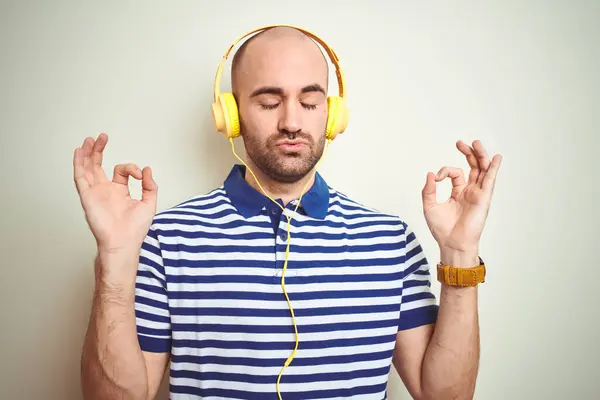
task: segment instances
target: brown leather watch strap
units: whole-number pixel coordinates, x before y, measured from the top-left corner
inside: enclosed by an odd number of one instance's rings
[[[485,265],[480,258],[480,265],[472,268],[457,268],[446,265],[438,264],[437,269],[437,278],[439,282],[451,286],[456,286],[465,287],[476,286],[477,284],[485,282],[486,270]]]

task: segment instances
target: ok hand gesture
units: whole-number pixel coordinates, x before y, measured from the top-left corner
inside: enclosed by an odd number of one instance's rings
[[[102,167],[103,153],[109,137],[105,134],[100,134],[96,141],[90,137],[86,138],[81,147],[75,149],[73,162],[74,170],[74,179],[85,214],[86,219],[98,245],[99,252],[124,252],[138,251],[148,231],[156,211],[158,186],[153,179],[151,170],[148,166],[141,170],[134,164],[122,164],[115,166],[112,181],[108,179]],[[130,176],[135,179],[142,181],[142,199],[138,200],[132,198],[129,191],[128,182]]]
[[[442,253],[456,252],[469,254],[474,256],[478,255],[479,240],[483,230],[490,206],[497,175],[502,158],[498,153],[490,160],[484,147],[479,141],[474,141],[472,147],[459,140],[456,145],[459,151],[464,154],[471,169],[467,182],[460,168],[446,166],[440,169],[437,174],[428,173],[426,183],[422,191],[424,215],[429,228],[438,243]],[[436,199],[436,183],[440,182],[449,177],[452,182],[452,190],[450,198],[446,202],[438,203]]]

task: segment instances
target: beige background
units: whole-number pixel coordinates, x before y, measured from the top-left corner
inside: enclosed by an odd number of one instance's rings
[[[490,279],[481,287],[482,357],[476,399],[591,399],[600,397],[598,282],[598,182],[600,78],[600,3],[596,1],[454,1],[421,2],[395,1],[361,2],[307,0],[301,1],[105,1],[101,2],[33,1],[0,2],[0,72],[1,284],[0,399],[79,399],[79,360],[93,286],[94,241],[86,226],[72,181],[72,151],[86,136],[106,132],[110,135],[105,162],[110,171],[115,163],[131,161],[153,167],[160,190],[160,210],[221,184],[234,161],[228,143],[213,130],[210,108],[215,70],[224,51],[237,36],[258,26],[274,23],[298,24],[321,35],[337,50],[347,74],[351,119],[348,131],[335,141],[321,170],[329,183],[363,203],[401,216],[415,228],[432,262],[438,260],[437,248],[422,218],[420,194],[427,170],[437,171],[443,165],[467,166],[454,144],[457,139],[481,139],[491,152],[505,157],[481,247]],[[401,382],[392,372],[389,399],[409,399]],[[441,185],[440,199],[447,195],[449,184]]]

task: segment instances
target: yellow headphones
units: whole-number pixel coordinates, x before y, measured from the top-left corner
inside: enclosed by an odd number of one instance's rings
[[[223,57],[216,74],[214,92],[214,101],[212,105],[212,112],[215,125],[217,131],[223,133],[229,139],[237,138],[240,134],[240,126],[238,109],[236,101],[232,93],[220,93],[220,87],[221,77],[225,63],[229,54],[233,48],[239,41],[252,34],[274,27],[290,27],[298,30],[302,32],[313,39],[324,48],[335,67],[338,84],[338,96],[328,96],[327,100],[328,106],[328,115],[325,134],[328,140],[332,140],[339,134],[344,132],[348,124],[349,112],[346,104],[345,95],[345,79],[336,53],[328,46],[326,42],[314,34],[303,29],[289,25],[269,25],[251,31],[238,38],[229,48]]]

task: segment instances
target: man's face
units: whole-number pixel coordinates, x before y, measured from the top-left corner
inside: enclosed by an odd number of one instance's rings
[[[289,183],[298,181],[311,171],[321,157],[325,144],[325,130],[327,115],[326,89],[327,85],[327,65],[318,47],[308,39],[281,38],[267,43],[251,43],[240,69],[236,94],[240,115],[241,132],[248,157],[261,171],[276,181]]]

